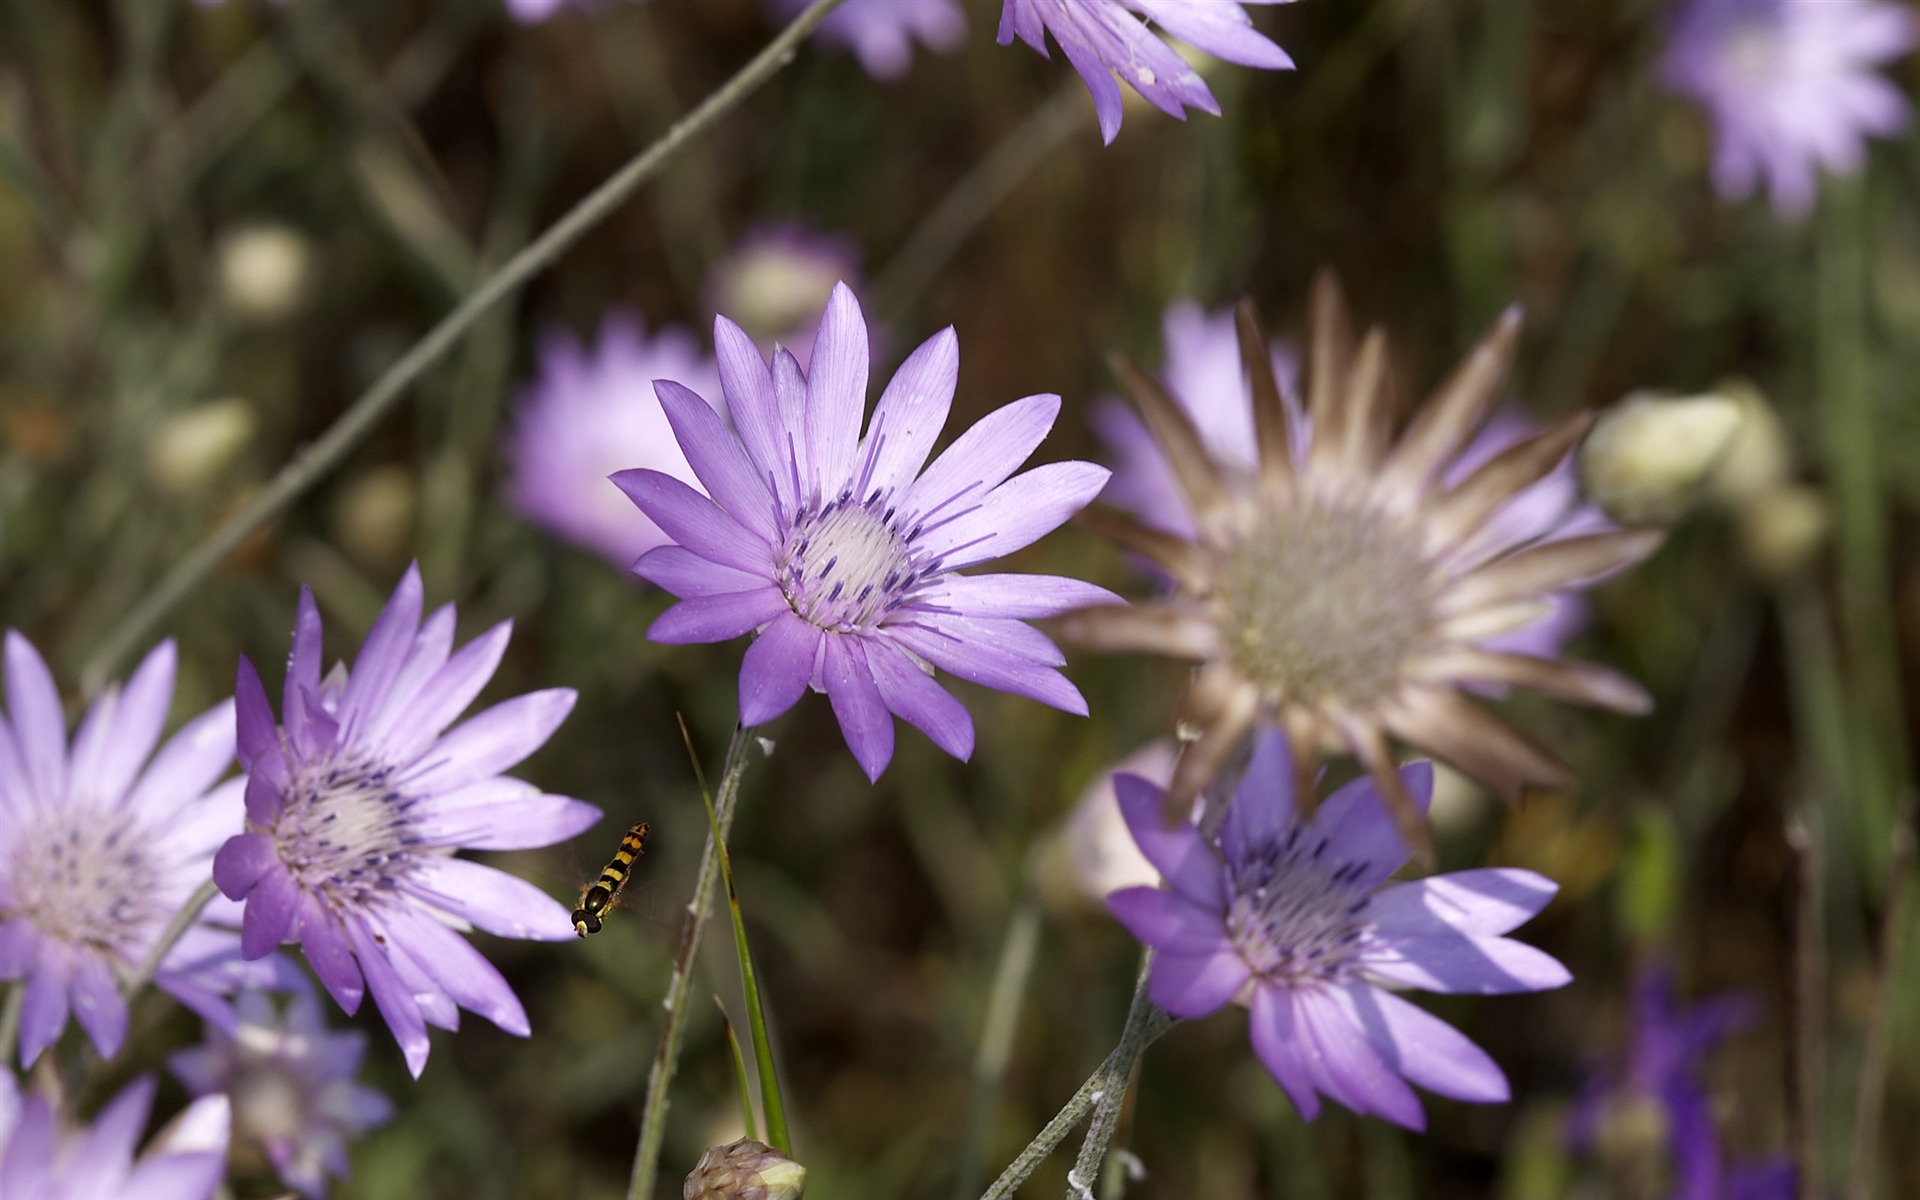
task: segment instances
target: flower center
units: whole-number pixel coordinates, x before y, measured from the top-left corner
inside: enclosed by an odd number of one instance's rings
[[[912,563],[906,540],[891,524],[892,508],[876,511],[881,502],[876,498],[864,503],[845,498],[828,502],[817,514],[801,514],[779,559],[783,593],[795,614],[824,629],[840,632],[871,628],[897,607],[926,574]]]
[[[1226,928],[1230,941],[1249,967],[1265,978],[1288,984],[1342,979],[1371,925],[1364,917],[1373,883],[1361,880],[1371,864],[1328,859],[1326,838],[1305,844],[1302,826],[1294,825],[1286,837],[1230,869],[1234,898],[1227,913]]]
[[[1246,533],[1221,551],[1214,580],[1218,624],[1238,665],[1273,698],[1288,703],[1342,702],[1355,707],[1367,707],[1389,696],[1400,685],[1402,666],[1431,629],[1436,588],[1414,528],[1367,507],[1307,502],[1263,507]]]
[[[283,809],[272,831],[281,860],[302,890],[319,895],[334,908],[359,907],[393,890],[397,880],[409,873],[414,856],[409,814],[415,801],[397,787],[393,767],[354,760],[323,759],[310,764],[292,781],[283,798]]]
[[[43,814],[32,823],[32,833],[15,844],[9,874],[13,898],[12,916],[25,918],[48,937],[132,961],[139,956],[180,898],[155,882],[170,878],[166,866],[146,850],[154,841],[150,833],[111,813],[81,809]]]

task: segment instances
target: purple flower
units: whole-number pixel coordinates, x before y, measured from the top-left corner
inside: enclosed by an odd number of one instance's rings
[[[1249,1008],[1253,1048],[1306,1120],[1318,1116],[1321,1096],[1413,1129],[1424,1129],[1425,1113],[1408,1083],[1461,1100],[1494,1104],[1510,1098],[1504,1073],[1484,1052],[1451,1027],[1385,989],[1414,988],[1447,993],[1494,994],[1557,988],[1571,979],[1563,965],[1537,949],[1501,936],[1536,914],[1558,889],[1549,879],[1519,869],[1480,869],[1388,885],[1410,854],[1373,783],[1363,778],[1338,790],[1304,823],[1295,812],[1292,765],[1284,736],[1270,729],[1259,737],[1217,838],[1208,839],[1193,825],[1165,826],[1162,789],[1133,775],[1116,778],[1119,802],[1135,840],[1166,881],[1166,888],[1133,887],[1108,897],[1116,917],[1157,954],[1149,975],[1153,1003],[1180,1017],[1202,1017],[1234,1002]],[[1432,767],[1420,762],[1400,770],[1404,786],[1423,811],[1432,790]]]
[[[1671,1164],[1673,1187],[1669,1200],[1793,1200],[1796,1175],[1789,1160],[1777,1159],[1737,1165],[1729,1163],[1719,1138],[1714,1107],[1701,1078],[1703,1059],[1724,1039],[1751,1026],[1758,1019],[1758,1004],[1745,992],[1723,992],[1684,1009],[1677,1007],[1672,969],[1662,965],[1641,969],[1632,991],[1632,1046],[1621,1069],[1594,1073],[1569,1119],[1568,1136],[1575,1149],[1587,1150],[1605,1141],[1618,1141],[1609,1128],[1650,1128],[1664,1132],[1664,1151]],[[1649,1125],[1633,1118],[1650,1104],[1657,1119]]]
[[[1875,66],[1909,51],[1915,40],[1914,20],[1907,6],[1873,0],[1689,0],[1680,7],[1659,73],[1667,88],[1691,96],[1705,108],[1715,128],[1714,184],[1724,198],[1744,198],[1765,181],[1776,212],[1786,219],[1804,218],[1814,205],[1819,167],[1843,176],[1857,172],[1864,161],[1866,136],[1895,136],[1908,126],[1909,106],[1900,91],[1873,72]]]
[[[170,1056],[169,1067],[196,1096],[223,1092],[232,1099],[236,1141],[261,1149],[283,1181],[314,1200],[325,1195],[328,1176],[345,1177],[349,1171],[346,1144],[390,1120],[394,1108],[382,1093],[354,1081],[365,1047],[364,1034],[328,1030],[320,1007],[309,993],[296,996],[283,1015],[267,995],[249,991],[238,998],[239,1026],[233,1034],[210,1027],[207,1043]]]
[[[208,1096],[194,1102],[150,1142],[146,1153],[135,1160],[134,1153],[150,1109],[154,1091],[154,1079],[145,1076],[126,1087],[99,1114],[89,1128],[74,1128],[45,1093],[36,1091],[23,1097],[10,1073],[0,1072],[0,1190],[11,1200],[210,1200],[223,1177],[229,1130],[229,1104],[226,1096]]]
[[[939,53],[956,52],[966,36],[966,21],[957,0],[846,0],[821,23],[817,34],[821,41],[851,49],[871,76],[889,83],[904,78],[910,66],[914,40]],[[790,20],[806,8],[812,0],[771,0],[771,6],[782,20]]]
[[[1122,123],[1123,103],[1115,75],[1164,112],[1184,121],[1187,107],[1219,115],[1218,103],[1196,71],[1146,27],[1150,21],[1197,48],[1226,61],[1256,68],[1291,69],[1294,63],[1281,48],[1256,30],[1242,4],[1286,3],[1291,0],[1005,0],[997,41],[1006,46],[1016,37],[1047,57],[1045,38],[1049,32],[1092,92],[1104,141],[1111,145]]]
[[[716,369],[687,329],[667,325],[650,335],[636,315],[615,313],[604,320],[597,347],[585,351],[570,333],[553,331],[541,341],[539,377],[522,393],[505,453],[513,473],[508,495],[522,515],[569,541],[603,555],[624,570],[646,551],[670,540],[651,521],[637,515],[607,477],[614,471],[639,466],[656,468],[692,484],[693,476],[653,392],[653,379],[680,379],[703,394],[718,396]]]
[[[492,676],[511,634],[507,621],[453,652],[454,606],[444,605],[422,621],[422,582],[416,565],[405,576],[370,631],[350,673],[341,665],[321,677],[321,621],[310,590],[301,590],[279,724],[252,662],[240,660],[236,696],[239,758],[246,775],[247,831],[228,840],[215,857],[213,876],[227,897],[244,901],[243,950],[250,957],[262,956],[284,941],[296,941],[335,1000],[351,1014],[369,990],[417,1077],[428,1057],[427,1025],[456,1029],[461,1007],[521,1037],[529,1032],[525,1011],[499,972],[458,933],[472,925],[498,936],[558,941],[574,936],[566,907],[521,879],[453,855],[460,848],[507,850],[546,846],[576,835],[599,819],[598,809],[501,774],[543,744],[574,705],[573,691],[553,688],[501,702],[448,729]]]
[[[824,233],[798,221],[762,224],[745,233],[710,271],[703,288],[707,310],[737,322],[766,354],[781,345],[791,352],[803,370],[808,367],[822,309],[838,281],[858,279],[859,252],[851,238]]]
[[[543,22],[565,8],[571,7],[584,9],[594,7],[594,0],[503,0],[508,11],[515,20],[528,24]],[[637,3],[642,0],[630,0]]]
[[[163,642],[146,657],[123,690],[116,684],[90,706],[69,747],[59,693],[44,662],[24,636],[8,631],[5,648],[8,719],[0,722],[0,978],[26,981],[20,1033],[21,1064],[29,1065],[63,1033],[71,1012],[103,1058],[118,1053],[129,1022],[120,979],[143,961],[170,920],[208,876],[215,850],[242,823],[241,780],[215,783],[233,763],[233,703],[225,701],[186,724],[155,753],[172,699],[176,660],[173,643]],[[163,961],[155,982],[213,1022],[233,1021],[224,996],[240,985],[277,986],[287,983],[291,965],[280,960],[247,965],[240,960],[237,907],[216,900]]]
[[[1108,591],[1077,580],[1035,575],[958,575],[955,571],[1019,550],[1052,530],[1089,502],[1108,479],[1106,469],[1079,461],[1045,465],[1009,479],[1053,425],[1061,403],[1056,395],[1029,396],[988,415],[921,471],[948,414],[958,375],[958,340],[949,327],[913,351],[888,384],[861,440],[870,359],[866,323],[851,291],[842,283],[827,303],[810,373],[785,349],[775,353],[772,372],[741,328],[721,317],[714,328],[720,375],[736,429],[729,429],[700,396],[674,382],[657,384],[666,415],[711,499],[669,475],[647,469],[619,472],[614,481],[678,543],[649,552],[634,570],[682,599],[654,623],[648,636],[664,643],[718,642],[757,631],[738,684],[741,721],[756,726],[786,712],[809,687],[826,692],[853,754],[870,779],[877,779],[893,755],[892,713],[925,732],[942,749],[963,760],[972,752],[973,726],[965,708],[931,679],[933,668],[1085,715],[1083,697],[1055,668],[1065,661],[1051,641],[1022,622],[1086,605],[1118,602]]]

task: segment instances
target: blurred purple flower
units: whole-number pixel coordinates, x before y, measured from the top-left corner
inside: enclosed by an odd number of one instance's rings
[[[1287,3],[1291,0],[1005,0],[997,41],[1008,46],[1016,37],[1046,57],[1046,36],[1049,32],[1091,91],[1104,141],[1111,145],[1122,124],[1123,100],[1115,75],[1164,112],[1184,121],[1187,107],[1219,115],[1219,105],[1197,72],[1147,28],[1149,21],[1198,49],[1234,64],[1265,69],[1292,69],[1293,61],[1280,47],[1256,30],[1242,4]]]
[[[1915,26],[1910,7],[1876,0],[1687,0],[1678,11],[1659,73],[1666,86],[1700,102],[1715,126],[1714,184],[1723,197],[1740,199],[1766,183],[1776,212],[1785,219],[1804,218],[1814,207],[1819,167],[1844,176],[1859,171],[1865,157],[1865,137],[1898,135],[1909,122],[1909,105],[1899,90],[1873,72],[1876,66],[1907,52],[1915,43]]]
[[[330,1031],[312,994],[297,995],[283,1014],[266,994],[248,991],[238,999],[239,1026],[233,1034],[210,1027],[207,1042],[169,1057],[171,1071],[196,1095],[223,1093],[231,1097],[236,1141],[259,1147],[285,1183],[314,1200],[326,1195],[328,1178],[348,1175],[347,1143],[390,1120],[394,1110],[385,1095],[354,1080],[366,1046],[363,1033]]]
[[[820,41],[853,50],[871,77],[892,83],[904,77],[910,68],[914,40],[941,54],[959,50],[968,29],[958,0],[845,0],[825,18],[818,30]],[[774,11],[782,20],[790,20],[806,8],[813,0],[769,0]]]
[[[1677,1007],[1672,969],[1658,965],[1641,969],[1633,985],[1631,1048],[1620,1070],[1594,1072],[1569,1118],[1567,1136],[1575,1149],[1588,1150],[1605,1140],[1608,1123],[1651,1103],[1660,1118],[1656,1127],[1664,1131],[1674,1188],[1668,1200],[1793,1200],[1796,1176],[1789,1160],[1775,1159],[1740,1165],[1729,1164],[1719,1138],[1712,1104],[1700,1076],[1704,1059],[1718,1043],[1758,1021],[1758,1002],[1746,992],[1723,992],[1684,1009]]]
[[[170,920],[208,876],[216,848],[242,825],[242,781],[215,782],[234,762],[233,702],[224,701],[185,725],[155,753],[172,699],[176,661],[175,645],[165,641],[148,654],[123,690],[115,684],[87,709],[69,749],[60,697],[45,663],[24,636],[8,631],[5,648],[8,719],[0,722],[0,978],[26,981],[20,1031],[20,1062],[28,1066],[63,1033],[71,1012],[102,1057],[113,1057],[126,1037],[128,1016],[120,979],[143,961]],[[231,1025],[234,1016],[223,997],[242,985],[279,986],[288,982],[292,966],[280,959],[250,965],[241,961],[237,906],[216,900],[167,955],[155,982],[211,1021]]]
[[[1203,1017],[1233,1002],[1249,1008],[1253,1048],[1306,1120],[1318,1116],[1321,1096],[1412,1129],[1424,1129],[1425,1112],[1408,1083],[1457,1099],[1492,1104],[1509,1099],[1509,1085],[1497,1064],[1459,1032],[1385,989],[1414,988],[1446,993],[1497,994],[1556,988],[1571,980],[1562,964],[1537,949],[1501,936],[1536,914],[1558,890],[1552,881],[1523,869],[1480,869],[1388,885],[1410,854],[1373,783],[1363,777],[1335,792],[1302,824],[1293,801],[1293,766],[1284,736],[1270,729],[1260,735],[1217,839],[1207,839],[1191,823],[1168,829],[1163,820],[1163,789],[1134,775],[1115,778],[1120,805],[1137,844],[1165,879],[1165,888],[1133,887],[1108,897],[1116,917],[1156,954],[1149,974],[1149,996],[1177,1017]],[[1432,767],[1418,762],[1400,770],[1405,787],[1423,812],[1431,795]]]
[[[369,989],[417,1078],[428,1056],[427,1024],[454,1030],[463,1007],[520,1037],[529,1032],[525,1011],[500,973],[458,933],[471,925],[499,936],[558,941],[574,936],[566,908],[532,885],[488,866],[452,856],[460,848],[503,850],[546,846],[573,836],[597,821],[599,809],[500,774],[543,745],[575,703],[571,689],[548,689],[502,702],[447,730],[493,675],[510,636],[512,622],[503,622],[453,653],[454,606],[437,608],[422,624],[422,584],[417,566],[410,568],[368,634],[350,673],[341,665],[321,678],[321,620],[310,591],[302,587],[279,724],[254,664],[241,658],[236,693],[239,759],[246,774],[247,832],[230,838],[215,857],[213,876],[227,897],[244,901],[243,950],[250,958],[266,954],[283,941],[297,941],[331,995],[351,1014]]]
[[[504,0],[507,10],[513,18],[523,23],[538,23],[546,20],[565,8],[588,8],[597,7],[597,0]],[[628,0],[632,3],[641,3],[645,0]]]
[[[1047,464],[1008,480],[1055,423],[1061,401],[1054,395],[1029,396],[988,415],[921,471],[948,414],[958,375],[958,338],[944,329],[908,356],[883,393],[861,441],[870,359],[867,326],[853,292],[841,283],[827,303],[810,373],[782,349],[771,370],[741,328],[721,317],[714,328],[720,373],[736,433],[697,394],[672,382],[658,385],[664,408],[710,499],[671,476],[652,470],[622,471],[614,481],[679,544],[652,550],[635,571],[683,599],[654,623],[648,636],[663,643],[718,642],[757,631],[738,684],[741,721],[750,727],[778,717],[810,687],[827,694],[854,756],[870,779],[877,779],[893,755],[893,714],[922,730],[945,751],[964,760],[973,747],[968,711],[931,679],[932,668],[1085,715],[1085,700],[1055,668],[1065,661],[1051,641],[1022,622],[1088,605],[1119,602],[1108,591],[1077,580],[1039,575],[958,575],[956,570],[1016,551],[1051,531],[1090,501],[1108,479],[1106,469],[1080,461]]]
[[[552,331],[541,342],[538,378],[522,391],[505,453],[513,473],[508,495],[521,514],[570,542],[601,554],[625,570],[644,552],[670,540],[651,521],[637,514],[607,478],[616,470],[648,465],[690,483],[695,481],[654,394],[654,379],[678,380],[706,395],[719,396],[714,362],[702,353],[691,331],[677,326],[664,326],[649,335],[638,316],[617,312],[604,319],[597,346],[588,351],[568,332]]]
[[[780,345],[793,355],[803,371],[808,366],[823,307],[837,283],[848,280],[858,287],[859,250],[851,238],[828,234],[798,221],[762,224],[747,231],[711,269],[703,288],[707,310],[736,322],[767,355]]]
[[[1232,308],[1209,312],[1190,300],[1170,304],[1163,317],[1164,366],[1160,378],[1192,421],[1214,463],[1250,482],[1257,473],[1253,394],[1241,366]],[[1189,506],[1163,450],[1132,407],[1112,397],[1097,404],[1091,422],[1109,448],[1114,475],[1100,500],[1134,514],[1147,526],[1190,540],[1197,534]],[[1551,472],[1505,501],[1476,536],[1475,548],[1494,555],[1538,540],[1544,542],[1600,532],[1611,527],[1595,507],[1580,503],[1575,460],[1570,451]],[[1560,591],[1545,598],[1551,610],[1529,624],[1482,639],[1476,644],[1491,651],[1553,657],[1586,626],[1586,606],[1576,593]],[[1511,408],[1496,411],[1441,473],[1445,486],[1454,487],[1499,453],[1541,432],[1544,427]],[[1296,391],[1300,365],[1293,347],[1282,339],[1271,340],[1272,365],[1286,406],[1295,463],[1304,463],[1312,432]]]
[[[0,1188],[9,1200],[210,1200],[223,1178],[230,1121],[228,1098],[212,1095],[195,1101],[150,1142],[145,1155],[133,1156],[150,1110],[155,1084],[150,1076],[129,1084],[98,1114],[89,1128],[73,1128],[46,1094],[36,1090],[23,1097],[11,1073],[0,1071]]]

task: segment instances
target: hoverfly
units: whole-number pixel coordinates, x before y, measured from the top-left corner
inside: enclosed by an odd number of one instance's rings
[[[634,862],[643,852],[649,831],[648,822],[638,822],[627,831],[613,857],[602,870],[594,883],[583,888],[578,905],[572,914],[572,922],[578,935],[583,938],[602,929],[604,917],[617,906],[631,873]]]

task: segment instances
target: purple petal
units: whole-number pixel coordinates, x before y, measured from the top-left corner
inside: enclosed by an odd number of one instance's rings
[[[242,926],[242,954],[246,959],[256,960],[270,953],[286,940],[300,904],[301,894],[285,869],[275,869],[262,874],[248,894]]]
[[[571,838],[593,826],[602,816],[600,808],[571,798],[543,793],[533,785],[508,777],[494,777],[435,799],[414,821],[414,835],[423,845],[491,850],[529,849],[551,845]]]
[[[247,776],[244,792],[244,807],[247,820],[263,827],[274,825],[283,809],[282,793],[265,773]]]
[[[1314,1052],[1307,1059],[1320,1090],[1341,1100],[1358,1113],[1374,1114],[1418,1132],[1425,1129],[1424,1109],[1410,1087],[1373,1048],[1344,992],[1313,987],[1296,990],[1297,1013],[1301,1018]]]
[[[1542,876],[1527,870],[1494,868],[1457,872],[1388,886],[1371,897],[1366,917],[1384,932],[1400,935],[1461,933],[1489,937],[1507,933],[1535,916],[1555,895],[1559,885]]]
[[[303,898],[299,916],[302,952],[332,997],[348,1015],[356,1014],[364,996],[364,980],[348,939],[336,921],[312,896]]]
[[[1220,912],[1198,906],[1174,893],[1153,887],[1135,886],[1118,890],[1106,896],[1107,902],[1115,917],[1143,944],[1166,952],[1187,955],[1210,955],[1231,949]]]
[[[337,715],[343,726],[357,730],[362,728],[372,709],[385,694],[398,674],[419,629],[423,607],[423,583],[416,563],[410,565],[390,599],[372,626],[352,667]]]
[[[121,799],[156,746],[166,720],[174,684],[176,657],[174,643],[168,640],[156,645],[120,692],[111,692],[95,703],[74,740],[71,768],[73,793],[111,802]]]
[[[1316,1120],[1321,1108],[1306,1059],[1307,1036],[1295,1011],[1292,990],[1262,982],[1255,985],[1249,1012],[1251,1040],[1257,1056],[1286,1093],[1303,1120]]]
[[[1057,576],[1008,573],[1004,574],[948,575],[919,593],[916,598],[921,603],[943,607],[968,616],[1007,619],[1049,618],[1090,606],[1125,604],[1125,600],[1104,588],[1075,579]]]
[[[381,741],[396,760],[407,761],[418,755],[454,721],[474,700],[494,674],[513,633],[511,620],[499,623],[455,652],[425,681],[390,734]]]
[[[1242,862],[1280,841],[1294,820],[1292,757],[1286,736],[1277,730],[1268,727],[1256,737],[1246,771],[1240,780],[1220,832],[1224,851],[1230,861]]]
[[[16,917],[0,923],[0,980],[18,980],[32,969],[38,955],[39,937],[37,929],[29,919]]]
[[[1153,1002],[1174,1015],[1191,1018],[1205,1017],[1230,1003],[1251,978],[1251,971],[1239,954],[1229,947],[1214,952],[1192,955],[1163,951],[1154,958],[1149,974],[1148,991]]]
[[[1397,985],[1445,993],[1502,994],[1558,988],[1571,981],[1571,975],[1560,962],[1536,948],[1502,937],[1472,937],[1456,934],[1387,936],[1359,956],[1366,972]]]
[[[957,382],[959,356],[957,336],[950,326],[922,343],[899,367],[881,396],[867,433],[863,476],[856,491],[863,496],[873,494],[890,495],[909,486],[924,463],[947,419]]]
[[[823,639],[823,662],[826,687],[833,709],[849,748],[870,781],[876,781],[890,761],[894,745],[893,718],[882,699],[863,651],[851,636],[833,635]]]
[[[122,805],[128,812],[176,813],[186,804],[202,796],[234,762],[236,721],[234,701],[226,700],[194,718],[168,739],[126,795]]]
[[[377,1006],[401,1048],[410,1073],[417,1079],[424,1068],[429,1049],[429,1040],[419,1007],[401,982],[391,958],[363,924],[355,922],[348,929],[348,936]]]
[[[775,488],[776,495],[781,495],[778,485],[784,474],[786,442],[773,390],[772,379],[764,359],[752,341],[738,326],[724,317],[716,317],[714,332],[717,365],[728,409],[743,444],[757,469],[756,474]],[[781,498],[795,500],[790,494]]]
[[[634,573],[677,597],[688,598],[749,590],[767,584],[766,574],[751,574],[716,564],[678,545],[667,544],[653,548],[631,566]]]
[[[133,1156],[150,1110],[156,1084],[150,1076],[137,1079],[124,1089],[99,1113],[69,1160],[69,1169],[104,1168],[108,1173],[123,1170]],[[71,1194],[83,1196],[87,1192],[76,1186]],[[107,1182],[103,1174],[99,1182]],[[70,1177],[69,1184],[76,1182]]]
[[[814,675],[820,656],[823,631],[790,612],[775,617],[752,643],[744,656],[738,684],[740,723],[748,728],[765,723],[786,712],[801,697]]]
[[[563,942],[576,936],[569,919],[569,910],[530,883],[490,867],[462,859],[440,857],[422,861],[418,871],[401,886],[484,930],[502,937]]]
[[[233,900],[243,900],[267,873],[281,866],[273,838],[263,833],[244,833],[229,838],[215,855],[212,867],[213,879],[224,895]]]
[[[369,743],[389,746],[397,737],[403,740],[416,727],[415,718],[423,687],[447,664],[452,645],[456,617],[454,607],[448,603],[430,614],[419,629],[399,669],[383,694],[369,699],[369,711],[358,726],[361,737]],[[500,634],[500,625],[482,637]],[[501,624],[510,630],[510,621]]]
[[[239,661],[236,674],[235,707],[237,743],[236,748],[242,768],[249,776],[259,776],[276,788],[283,788],[288,779],[277,723],[257,670],[244,654]]]
[[[780,535],[774,500],[741,444],[716,411],[690,389],[668,380],[655,381],[655,392],[692,469],[714,501],[739,524],[771,545]]]
[[[772,550],[768,542],[738,523],[712,500],[681,481],[659,471],[644,468],[618,471],[608,477],[676,543],[717,564],[739,570],[765,580],[772,570]]]
[[[1436,1093],[1475,1103],[1505,1103],[1511,1095],[1504,1073],[1484,1051],[1451,1026],[1401,998],[1362,982],[1347,985],[1348,999],[1376,1050],[1393,1070],[1414,1083]]]
[[[1290,69],[1295,65],[1284,50],[1253,27],[1250,19],[1238,4],[1196,4],[1186,0],[1135,0],[1137,7],[1170,34],[1217,58],[1243,66],[1267,69]]]
[[[999,485],[975,507],[916,539],[916,547],[940,557],[943,569],[955,569],[1007,555],[1034,543],[1092,502],[1112,474],[1107,468],[1086,462],[1070,461],[1043,465]]]
[[[773,376],[775,400],[780,413],[782,432],[781,460],[775,466],[787,495],[794,498],[794,503],[803,505],[820,502],[826,489],[813,469],[813,457],[808,443],[807,386],[805,374],[794,354],[784,347],[776,347],[773,357]]]
[[[322,646],[322,622],[312,591],[303,583],[300,592],[283,695],[283,708],[291,707],[295,693],[303,689],[317,694],[319,689]]]
[[[870,357],[867,327],[857,300],[844,282],[836,283],[825,308],[809,362],[806,401],[806,438],[811,450],[813,474],[823,493],[837,493],[851,478],[854,454],[865,409]]]
[[[1122,125],[1124,102],[1120,89],[1107,65],[1093,52],[1092,48],[1070,37],[1060,42],[1061,48],[1088,88],[1093,100],[1104,144],[1111,145]]]
[[[414,958],[431,977],[460,1006],[481,1015],[506,1032],[523,1038],[530,1035],[530,1026],[526,1012],[506,980],[474,947],[452,930],[437,921],[405,912],[394,927]]]
[[[1411,857],[1372,781],[1364,775],[1339,789],[1324,802],[1311,821],[1312,832],[1328,840],[1332,856],[1342,861],[1368,864],[1356,878],[1373,884],[1388,877]],[[1402,767],[1399,773],[1410,796],[1421,813],[1428,809],[1432,791],[1433,773],[1431,763],[1422,761]]]
[[[76,953],[70,994],[75,1016],[102,1058],[112,1059],[124,1042],[128,1026],[127,1006],[105,961],[95,953]]]
[[[997,647],[964,641],[944,631],[915,624],[886,627],[886,631],[899,645],[938,667],[970,682],[1028,697],[1076,715],[1087,716],[1086,702],[1076,688],[1053,668],[1038,665],[1030,659]]]
[[[1061,402],[1057,395],[1043,394],[1021,398],[987,415],[958,437],[913,484],[899,507],[909,526],[916,519],[951,513],[962,498],[977,502],[1010,476],[1023,463],[1049,432],[1058,416]]]
[[[450,790],[511,768],[545,743],[573,708],[577,695],[572,689],[555,687],[518,696],[484,710],[449,731],[433,750],[434,764],[414,779],[414,788],[420,793]]]
[[[974,749],[974,727],[967,709],[887,638],[874,638],[865,641],[866,656],[882,699],[890,711],[927,735],[941,750],[965,762]]]
[[[792,615],[791,606],[782,592],[770,584],[762,583],[753,590],[689,598],[679,601],[653,622],[648,631],[649,640],[663,644],[697,644],[727,641],[753,631],[783,615]]]
[[[72,965],[68,948],[48,940],[43,940],[36,968],[27,980],[22,1007],[20,1033],[20,1061],[23,1068],[32,1066],[42,1051],[58,1039],[66,1024],[69,1012],[68,992]]]
[[[914,611],[911,624],[926,627],[968,646],[996,651],[1035,665],[1055,667],[1065,664],[1065,657],[1048,637],[1018,620],[957,615],[938,611]]]
[[[1139,776],[1120,772],[1112,777],[1119,809],[1141,852],[1175,891],[1197,906],[1224,913],[1227,884],[1222,862],[1192,823],[1182,822],[1170,829],[1165,821],[1164,789]]]
[[[8,704],[17,744],[27,777],[41,802],[50,805],[65,801],[67,754],[65,720],[57,687],[45,663],[31,644],[19,632],[8,630],[5,643],[5,664]]]

